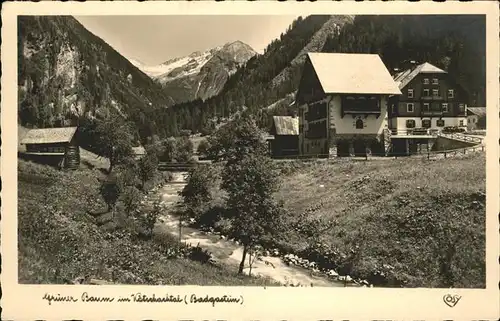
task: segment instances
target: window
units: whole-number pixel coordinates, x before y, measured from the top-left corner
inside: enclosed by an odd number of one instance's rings
[[[407,103],[407,112],[411,112],[410,113],[414,112],[414,104],[412,103]]]
[[[408,98],[413,98],[414,97],[413,94],[414,94],[413,89],[408,89]]]
[[[454,98],[454,90],[453,89],[449,89],[448,92],[448,98]]]
[[[424,78],[423,83],[425,84],[429,84],[429,79],[428,78]]]
[[[433,96],[439,96],[439,90],[437,89],[433,89],[432,92]]]
[[[430,107],[429,103],[424,103],[423,106],[423,111],[430,111]]]
[[[406,122],[406,127],[409,128],[415,128],[415,120],[412,119],[408,119]]]
[[[422,127],[425,128],[430,128],[431,126],[431,120],[429,119],[424,119],[426,120],[422,120]]]
[[[433,78],[432,83],[433,85],[437,85],[439,83],[437,78]]]
[[[357,119],[356,122],[356,129],[362,129],[364,128],[364,124],[362,119]]]
[[[460,120],[459,122],[459,126],[464,126],[464,120]]]
[[[460,105],[459,103],[459,111],[460,113],[464,113],[465,111],[465,106],[462,102]]]
[[[424,95],[425,97],[429,97],[429,89],[424,89],[423,93],[424,92],[423,96]]]
[[[436,122],[436,125],[439,127],[444,127],[445,123],[446,122],[442,119],[438,119]]]
[[[448,112],[448,104],[447,103],[443,103],[442,106],[442,111],[444,112]]]

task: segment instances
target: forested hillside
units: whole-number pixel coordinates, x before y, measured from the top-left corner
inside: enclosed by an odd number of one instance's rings
[[[198,100],[176,105],[162,112],[160,117],[166,121],[175,119],[177,123],[171,124],[165,129],[167,134],[175,134],[175,129],[190,129],[194,131],[202,131],[209,130],[211,120],[214,116],[219,120],[244,109],[249,113],[254,113],[284,97],[296,89],[301,73],[301,64],[294,65],[290,64],[304,49],[312,40],[316,40],[315,45],[319,51],[326,40],[328,33],[332,32],[332,25],[341,26],[353,18],[347,16],[309,16],[305,18],[300,17],[292,23],[288,29],[280,37],[269,44],[263,55],[254,56],[228,80],[224,88],[220,94],[206,101]],[[278,82],[273,80],[287,68],[287,77]],[[325,35],[321,38],[317,33]],[[323,42],[317,41],[323,38]]]
[[[353,24],[345,26],[338,35],[333,35],[326,43],[323,52],[351,52],[378,53],[389,70],[407,67],[408,61],[413,60],[418,63],[429,62],[447,71],[465,87],[469,94],[469,106],[485,106],[485,83],[486,57],[485,52],[486,38],[485,17],[470,15],[421,15],[409,16],[357,16]]]
[[[147,76],[102,40],[88,31],[73,18],[68,16],[38,17],[19,17],[19,122],[25,126],[49,127],[72,123],[84,127],[88,119],[103,117],[115,113],[133,123],[138,136],[143,142],[152,135],[162,137],[179,135],[182,130],[209,134],[216,126],[239,111],[256,115],[262,128],[268,127],[270,115],[290,113],[291,94],[297,90],[305,54],[310,51],[379,53],[389,69],[404,68],[407,61],[429,62],[447,70],[460,81],[469,93],[469,106],[485,106],[485,19],[478,16],[360,16],[330,16],[316,15],[296,19],[280,37],[269,44],[262,55],[256,55],[230,77],[219,94],[204,101],[200,99],[176,105],[160,85]]]
[[[261,127],[269,127],[270,114],[283,114],[288,112],[288,108],[279,103],[280,108],[273,110],[267,107],[296,91],[301,74],[303,62],[303,54],[309,51],[368,53],[379,53],[388,69],[405,68],[409,61],[423,62],[427,61],[446,70],[462,84],[469,93],[469,106],[485,106],[485,20],[479,16],[430,16],[356,16],[351,24],[352,17],[346,16],[311,16],[295,21],[286,33],[269,45],[264,55],[254,57],[228,81],[225,88],[218,96],[204,102],[199,100],[174,106],[161,114],[163,119],[177,120],[175,124],[170,124],[167,133],[171,133],[171,126],[198,131],[209,131],[210,121],[214,116],[217,121],[243,109],[248,113],[256,114],[260,121]],[[320,41],[325,34],[329,36],[327,40]]]
[[[142,138],[152,135],[160,124],[155,123],[154,110],[167,107],[173,103],[158,84],[157,84],[101,39],[86,30],[77,20],[70,16],[23,16],[18,19],[18,56],[19,62],[18,77],[19,99],[18,110],[20,123],[28,127],[50,127],[81,123],[83,119],[103,118],[113,114],[118,114],[134,124],[138,135]]]

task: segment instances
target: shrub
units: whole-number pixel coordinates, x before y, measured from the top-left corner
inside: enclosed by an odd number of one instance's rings
[[[116,167],[114,175],[116,178],[118,186],[121,192],[127,187],[134,187],[139,188],[141,182],[137,174],[138,172],[138,167],[135,161],[129,161],[128,164],[120,165]]]
[[[161,151],[159,155],[159,160],[167,162],[188,162],[193,155],[193,144],[191,140],[186,136],[176,138],[170,137],[163,141]]]
[[[210,166],[198,166],[190,170],[186,186],[184,188],[180,193],[183,198],[184,204],[188,213],[187,213],[189,217],[197,218],[208,209],[208,205],[212,198],[212,189],[214,189],[217,176],[214,168]]]
[[[146,182],[154,178],[155,177],[158,165],[158,160],[155,154],[153,152],[152,154],[148,154],[141,158],[138,165],[139,173],[140,178],[142,182],[142,187],[144,190],[144,186]]]
[[[124,208],[125,211],[128,216],[138,208],[140,200],[142,195],[138,189],[132,186],[127,186],[123,191],[120,196],[120,200],[123,204]]]
[[[176,150],[177,152],[176,143],[176,138],[172,137],[169,137],[162,142],[162,154],[159,155],[159,159],[162,161],[169,162],[173,162],[176,157]]]
[[[145,232],[142,234],[148,238],[151,238],[153,234],[153,230],[159,216],[161,215],[162,207],[159,202],[160,201],[156,201],[153,205],[153,208],[142,213],[140,213],[139,219],[141,224],[145,231]]]
[[[179,138],[176,145],[177,149],[176,158],[177,162],[181,162],[181,163],[189,161],[193,155],[193,144],[191,140],[187,137],[183,137]]]
[[[198,146],[197,151],[200,156],[206,156],[208,155],[208,151],[210,147],[210,146],[207,140],[206,139],[202,139],[204,140],[201,140]]]
[[[120,188],[118,183],[116,179],[110,178],[103,181],[100,187],[100,193],[108,207],[108,212],[110,212],[113,208],[118,200],[118,199],[120,195]]]

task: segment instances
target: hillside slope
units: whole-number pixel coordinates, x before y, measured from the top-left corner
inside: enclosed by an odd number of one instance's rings
[[[103,174],[97,169],[91,170],[82,165],[78,171],[65,172],[19,159],[19,169],[18,180],[19,188],[18,212],[19,284],[56,284],[69,283],[77,278],[86,277],[120,284],[217,285],[253,285],[274,284],[259,278],[240,276],[224,267],[205,264],[186,258],[171,257],[169,253],[179,247],[177,240],[169,235],[157,234],[150,241],[133,237],[129,230],[132,226],[126,223],[128,219],[117,211],[113,220],[108,212],[96,219],[95,213],[102,213],[106,207],[99,194],[98,187]]]
[[[305,257],[324,256],[342,272],[363,278],[380,285],[414,287],[452,287],[481,288],[485,286],[485,199],[486,185],[485,156],[482,152],[455,159],[427,161],[409,159],[365,162],[346,162],[306,164],[299,162],[283,164],[286,174],[283,178],[283,185],[277,196],[299,220],[315,222],[333,222],[333,226],[324,231],[315,245],[307,244],[305,235],[296,231],[289,233],[282,238],[282,246]]]
[[[319,16],[315,15],[296,19],[286,31],[268,45],[263,54],[252,57],[244,66],[240,68],[228,80],[222,91],[216,96],[204,101],[200,99],[193,101],[176,105],[161,113],[161,117],[167,122],[175,117],[178,129],[190,129],[195,132],[202,131],[215,117],[219,122],[244,109],[249,113],[257,113],[260,109],[273,103],[296,90],[300,77],[301,69],[300,58],[308,49],[315,50],[322,47],[329,32],[337,30],[335,26],[340,26],[353,20],[348,16]],[[281,80],[272,82],[283,72],[287,75]],[[291,65],[294,59],[298,64]]]
[[[405,15],[401,16],[312,16],[298,19],[277,39],[268,46],[263,55],[253,57],[228,80],[226,86],[219,95],[205,101],[199,100],[174,106],[168,113],[171,120],[175,114],[177,128],[185,128],[195,131],[205,131],[205,127],[214,119],[221,121],[246,107],[247,113],[259,114],[261,109],[278,101],[296,90],[301,76],[303,61],[307,52],[312,51],[355,53],[376,53],[380,55],[389,70],[396,68],[406,68],[411,59],[420,62],[427,61],[446,70],[465,87],[469,94],[468,105],[483,106],[485,101],[485,24],[484,17],[470,15],[430,16]]]
[[[157,125],[153,116],[155,109],[173,105],[173,100],[164,92],[162,88],[101,39],[86,30],[77,20],[70,16],[22,16],[18,18],[19,35],[18,50],[19,56],[18,84],[19,92],[19,122],[27,127],[36,126],[40,128],[75,124],[82,118],[105,117],[110,114],[118,114],[134,122],[141,137],[149,136]]]
[[[358,161],[347,159],[306,161],[296,160],[275,162],[281,174],[281,185],[275,197],[284,204],[285,214],[281,230],[275,232],[261,244],[267,250],[277,249],[283,258],[293,256],[316,263],[319,269],[332,270],[342,276],[349,276],[356,280],[365,280],[376,287],[475,288],[484,288],[486,280],[485,247],[486,212],[485,153],[477,152],[445,159],[431,161],[413,158]],[[214,212],[218,212],[225,196],[216,183],[211,189],[213,197],[199,219],[200,223],[214,228],[223,234],[229,231],[230,222],[222,215],[214,219]],[[221,174],[224,166],[216,163],[213,168],[215,173]]]

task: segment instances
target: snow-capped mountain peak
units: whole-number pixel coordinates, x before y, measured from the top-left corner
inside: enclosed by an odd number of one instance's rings
[[[235,72],[236,68],[244,63],[257,54],[250,46],[240,41],[226,43],[226,44],[202,51],[197,51],[183,57],[172,58],[156,66],[148,66],[135,59],[130,60],[134,65],[146,74],[163,85],[176,102],[178,102],[200,98],[204,99],[216,94],[220,91],[230,75]]]

